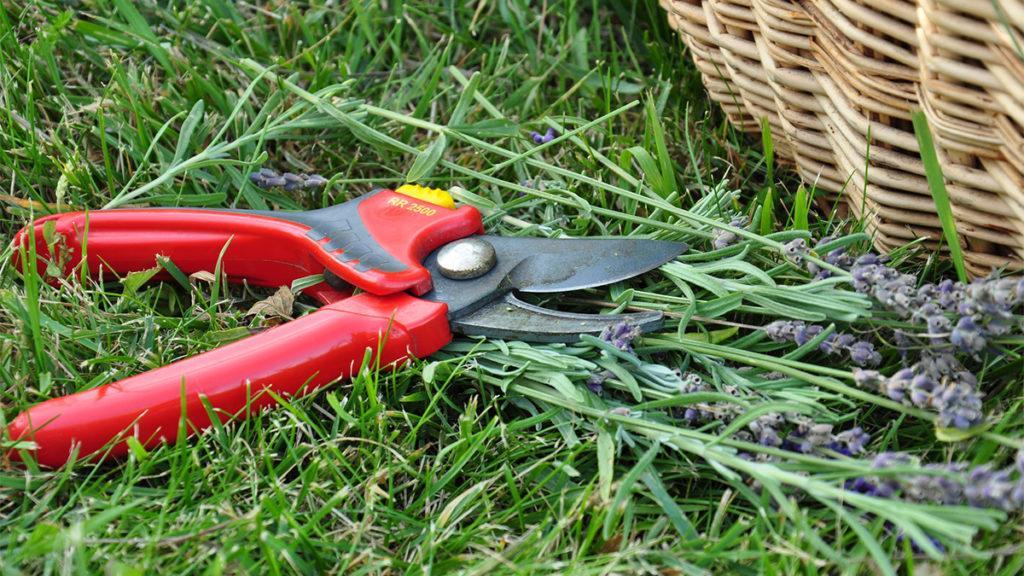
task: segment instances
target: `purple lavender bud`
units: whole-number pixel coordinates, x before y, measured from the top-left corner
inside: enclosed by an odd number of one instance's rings
[[[952,324],[949,319],[943,315],[934,315],[927,318],[928,333],[935,335],[948,333]]]
[[[918,374],[912,380],[910,386],[910,399],[913,404],[920,407],[928,407],[932,405],[933,397],[939,385],[935,381],[925,374]]]
[[[856,338],[850,334],[840,333],[833,333],[826,338],[818,348],[829,355],[841,353],[847,351],[852,344],[856,342]]]
[[[947,279],[939,283],[937,290],[936,302],[945,310],[950,311],[956,310],[959,304],[964,299],[964,284]]]
[[[1008,310],[1019,302],[1017,289],[1016,289],[1018,281],[1013,279],[1001,279],[993,282],[990,288],[990,297],[993,303],[1001,308]]]
[[[874,279],[869,268],[865,267],[854,267],[851,271],[851,277],[852,277],[855,290],[861,293],[868,293],[874,284]]]
[[[611,372],[606,370],[592,375],[586,381],[587,387],[594,393],[599,395],[603,393],[603,384],[615,375]]]
[[[848,347],[848,351],[851,362],[859,366],[878,366],[882,360],[881,354],[875,351],[872,343],[865,341],[856,341]]]
[[[259,170],[258,173],[261,176],[265,178],[276,178],[280,175],[278,172],[272,169],[264,167]]]
[[[293,191],[303,187],[303,181],[302,177],[294,173],[286,172],[282,176],[285,182],[284,186],[283,186],[286,191]]]
[[[854,492],[873,496],[877,495],[878,489],[877,485],[866,478],[858,477],[847,481],[843,484],[845,489]]]
[[[814,447],[813,443],[807,438],[797,433],[792,433],[787,436],[782,446],[783,449],[804,454],[810,453]]]
[[[858,387],[870,390],[880,390],[884,388],[887,379],[877,371],[873,370],[866,370],[858,368],[854,368],[852,372],[853,378],[855,383]]]
[[[787,320],[777,320],[767,325],[763,328],[765,332],[771,340],[778,343],[792,341],[795,339],[796,330],[804,326],[804,322]]]
[[[838,248],[828,252],[824,258],[825,262],[839,268],[846,269],[851,267],[853,260],[847,252],[845,248]],[[832,277],[831,271],[821,268],[812,262],[807,262],[807,269],[814,274],[816,279],[822,279]],[[819,242],[816,248],[825,242],[825,240],[830,240],[830,238],[826,238]]]
[[[738,236],[734,232],[727,230],[716,230],[712,243],[713,248],[717,250],[723,249],[733,244],[738,240]]]
[[[855,261],[855,266],[875,266],[884,264],[884,258],[874,253],[869,252],[857,258]]]
[[[620,322],[605,328],[599,337],[620,350],[627,352],[633,352],[632,343],[641,333],[640,328],[627,322]]]
[[[795,327],[793,338],[794,342],[801,346],[812,340],[820,334],[825,329],[819,325],[805,325],[801,324]]]
[[[847,452],[851,455],[859,454],[864,451],[865,447],[870,440],[870,435],[865,432],[859,427],[854,428],[840,433],[835,437],[836,442],[845,446]]]
[[[553,128],[549,127],[543,135],[537,132],[531,132],[531,137],[536,144],[542,144],[547,143],[553,140],[557,135],[556,131]]]
[[[748,429],[756,435],[760,445],[776,447],[781,446],[783,443],[777,432],[777,428],[782,425],[783,421],[782,416],[776,413],[770,413],[759,417],[748,424]]]
[[[833,436],[832,432],[833,426],[830,424],[815,424],[810,427],[806,435],[807,440],[815,447],[821,447],[830,444],[833,440]]]
[[[933,400],[935,405],[939,407],[938,426],[962,429],[973,428],[983,423],[982,400],[980,393],[972,386],[970,380],[962,379],[951,383],[941,390]]]
[[[320,174],[311,174],[305,177],[304,184],[305,188],[321,188],[325,186],[329,181]]]
[[[846,248],[837,248],[827,253],[824,260],[828,263],[841,268],[844,268],[850,265],[851,259],[846,250]]]
[[[268,189],[276,187],[283,187],[288,183],[283,177],[279,176],[275,178],[264,178],[262,188]]]
[[[780,447],[783,443],[776,430],[769,428],[763,428],[758,435],[758,443],[764,446],[775,447]]]
[[[1012,314],[1006,316],[992,317],[982,331],[988,335],[998,337],[1008,334],[1012,329],[1014,325]]]
[[[691,372],[681,376],[680,392],[684,394],[689,394],[699,392],[707,391],[708,388],[701,377],[697,374]]]
[[[962,369],[962,366],[949,349],[929,350],[926,349],[921,352],[921,358],[915,367],[920,371],[937,380]]]
[[[730,246],[739,240],[739,236],[734,231],[723,229],[715,229],[714,236],[712,243],[713,248],[717,250]],[[740,216],[733,218],[730,222],[730,226],[737,228],[742,228],[746,226],[748,219],[744,216]]]
[[[950,336],[950,342],[963,351],[970,354],[976,354],[985,348],[986,344],[986,340],[983,333],[972,316],[963,316],[958,321]]]
[[[904,466],[911,463],[911,459],[909,455],[897,452],[883,452],[876,455],[872,460],[872,468],[881,469],[899,466]]]
[[[974,374],[965,370],[961,370],[955,374],[954,381],[972,390],[977,390],[977,380]]]
[[[810,250],[805,239],[801,238],[798,238],[784,244],[782,250],[784,257],[791,262],[798,266],[802,265],[804,258],[808,255]]]
[[[1005,511],[1012,511],[1014,507],[1013,495],[1016,487],[1015,483],[1011,480],[1009,470],[993,470],[987,464],[975,468],[968,473],[964,493],[968,503],[977,507],[999,508]]]
[[[982,424],[984,420],[984,415],[979,411],[972,408],[960,406],[950,406],[942,409],[939,413],[939,423],[940,427],[948,428],[967,429],[973,428]]]
[[[904,368],[892,375],[886,382],[884,392],[891,399],[898,401],[902,401],[906,398],[907,392],[910,388],[915,376],[913,369],[908,368]]]

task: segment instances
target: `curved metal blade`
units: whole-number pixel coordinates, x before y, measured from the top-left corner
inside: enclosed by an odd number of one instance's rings
[[[644,332],[656,330],[662,325],[662,314],[658,312],[601,315],[572,313],[550,310],[523,302],[508,292],[503,298],[493,301],[466,316],[452,322],[453,331],[463,334],[485,336],[491,338],[537,342],[557,342],[572,343],[578,341],[581,334],[599,335],[606,327],[622,322],[627,322],[638,327]]]
[[[526,251],[527,255],[508,275],[509,284],[517,290],[532,293],[546,293],[576,290],[608,284],[630,278],[651,270],[673,259],[687,249],[685,244],[673,242],[643,239],[563,239],[505,238],[505,251]]]
[[[496,253],[496,265],[485,275],[469,280],[449,279],[440,273],[437,263],[437,251],[423,262],[432,275],[433,289],[425,298],[448,303],[450,319],[456,319],[473,312],[513,290],[531,293],[549,293],[584,289],[619,281],[647,272],[674,258],[687,248],[683,243],[641,239],[555,239],[488,236],[478,237],[492,244]]]

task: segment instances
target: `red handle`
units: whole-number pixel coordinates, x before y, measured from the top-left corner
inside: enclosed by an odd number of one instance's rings
[[[427,204],[390,190],[379,190],[337,206],[305,212],[236,211],[209,209],[126,209],[58,214],[39,219],[15,235],[14,246],[26,246],[29,234],[34,235],[40,273],[46,269],[46,261],[65,256],[63,272],[69,276],[84,257],[94,275],[101,267],[118,274],[154,267],[156,255],[166,256],[187,275],[202,270],[213,271],[223,249],[222,268],[231,280],[244,279],[253,285],[279,287],[302,277],[330,270],[341,279],[368,292],[383,295],[409,290],[419,295],[431,290],[430,273],[419,263],[433,250],[453,240],[483,231],[479,211],[466,205],[455,210]],[[68,253],[50,255],[43,233],[48,225],[62,238]],[[314,292],[324,302],[338,298],[323,297]]]
[[[363,294],[326,306],[309,315],[227,346],[107,385],[41,403],[18,415],[7,428],[11,440],[32,440],[38,445],[33,455],[41,465],[56,467],[68,462],[75,444],[79,446],[78,457],[109,455],[116,458],[127,453],[126,436],[134,436],[146,447],[177,439],[181,414],[183,385],[189,435],[207,428],[212,424],[201,400],[204,396],[222,421],[239,417],[276,403],[266,390],[285,396],[301,395],[359,370],[368,347],[381,367],[390,366],[410,356],[423,357],[431,354],[451,340],[445,305],[419,299],[402,293],[384,297]]]
[[[40,274],[46,269],[46,261],[63,257],[64,274],[71,275],[84,257],[91,273],[96,274],[102,268],[109,273],[121,274],[155,267],[157,255],[166,256],[186,274],[215,269],[221,251],[227,246],[221,261],[222,268],[231,280],[244,279],[253,285],[275,287],[286,285],[301,277],[322,273],[331,258],[317,249],[317,243],[305,236],[305,229],[292,222],[247,214],[208,210],[168,209],[127,209],[58,214],[39,219],[19,232],[14,239],[15,245],[27,245],[27,234],[34,233]],[[50,254],[44,238],[44,229],[51,225],[67,249],[67,254]],[[155,278],[164,281],[168,275],[162,274]]]

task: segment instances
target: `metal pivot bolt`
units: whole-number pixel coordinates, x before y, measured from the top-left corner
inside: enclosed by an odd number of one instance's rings
[[[479,277],[490,271],[496,263],[496,253],[494,248],[488,241],[478,238],[467,238],[450,243],[442,248],[437,255],[437,262],[440,273],[448,278],[458,280],[471,279]]]

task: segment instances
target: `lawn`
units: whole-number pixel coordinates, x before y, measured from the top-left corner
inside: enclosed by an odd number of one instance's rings
[[[394,372],[371,369],[253,418],[217,427],[201,437],[148,450],[138,446],[125,460],[51,468],[9,460],[10,438],[0,439],[0,569],[5,573],[340,573],[704,574],[1019,573],[1024,567],[1021,524],[1024,429],[1020,315],[1024,286],[992,280],[969,287],[935,283],[956,271],[943,257],[911,244],[879,264],[865,257],[872,232],[773,159],[771,132],[756,140],[734,131],[706,97],[697,72],[654,1],[244,3],[209,0],[175,3],[87,0],[74,2],[0,2],[0,424],[47,398],[95,387],[218,347],[316,308],[301,292],[321,277],[294,284],[295,306],[279,315],[248,312],[274,291],[227,283],[215,272],[175,276],[173,262],[152,262],[172,280],[145,284],[146,275],[24,274],[12,264],[14,232],[40,215],[74,210],[146,206],[228,207],[291,210],[335,205],[376,188],[414,182],[450,190],[457,201],[480,208],[489,233],[528,236],[630,236],[687,242],[689,251],[648,275],[544,304],[591,312],[662,310],[666,326],[622,346],[597,337],[559,346],[458,338],[439,353]],[[325,187],[291,190],[257,187],[249,177],[262,168],[324,175]]]

